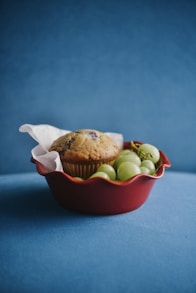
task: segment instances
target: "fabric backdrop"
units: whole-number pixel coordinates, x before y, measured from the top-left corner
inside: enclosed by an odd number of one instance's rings
[[[30,162],[30,150],[36,144],[28,135],[19,133],[17,128],[24,123],[38,124],[46,123],[61,128],[73,130],[81,128],[93,128],[103,131],[122,132],[126,140],[138,140],[154,144],[165,152],[171,161],[173,170],[196,172],[196,169],[196,100],[196,1],[146,1],[142,0],[136,1],[125,0],[119,1],[81,1],[77,0],[71,1],[52,0],[44,1],[18,1],[0,1],[0,120],[0,142],[1,156],[0,173],[8,173],[33,171],[35,167]]]

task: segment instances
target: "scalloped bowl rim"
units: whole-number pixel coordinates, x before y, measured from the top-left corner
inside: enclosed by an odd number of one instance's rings
[[[165,169],[171,167],[171,164],[165,153],[161,150],[159,150],[160,154],[160,157],[162,161],[155,175],[143,174],[139,174],[125,181],[122,181],[112,180],[102,177],[98,177],[90,178],[83,180],[79,180],[64,172],[58,171],[51,171],[51,172],[46,169],[44,165],[37,161],[33,158],[31,158],[31,161],[36,164],[37,170],[40,175],[45,176],[54,173],[63,175],[65,178],[73,183],[78,184],[85,185],[89,185],[94,182],[98,182],[98,183],[103,181],[106,182],[111,185],[116,186],[125,186],[129,185],[135,181],[139,180],[141,178],[158,179],[162,177],[164,175]],[[142,144],[142,142],[136,141],[134,141],[135,143]],[[124,142],[124,145],[128,144],[130,142]]]

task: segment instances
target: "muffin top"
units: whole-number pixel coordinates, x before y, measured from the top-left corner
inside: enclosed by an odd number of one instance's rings
[[[77,130],[69,133],[60,137],[53,142],[48,151],[57,151],[59,154],[61,159],[71,163],[83,162],[92,161],[110,160],[114,160],[117,156],[119,152],[118,146],[112,138],[105,134],[99,131],[92,129],[80,129],[82,130]]]

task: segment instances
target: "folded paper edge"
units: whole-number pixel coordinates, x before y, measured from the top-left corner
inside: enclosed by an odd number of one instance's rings
[[[25,132],[29,134],[38,144],[38,145],[34,147],[31,151],[32,157],[46,167],[46,168],[49,172],[56,171],[63,171],[63,169],[61,161],[58,152],[52,151],[54,152],[49,152],[48,149],[54,140],[62,135],[66,134],[70,132],[70,130],[64,130],[48,124],[39,124],[35,125],[31,124],[24,124],[19,127],[19,131],[25,133]],[[104,133],[112,138],[117,144],[120,150],[123,148],[123,135],[119,133],[109,132],[104,132]],[[47,143],[44,142],[44,138],[47,138]],[[47,132],[48,134],[49,137],[47,137]],[[42,136],[42,132],[43,130],[43,134]]]

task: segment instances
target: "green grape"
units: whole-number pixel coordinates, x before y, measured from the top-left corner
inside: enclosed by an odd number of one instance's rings
[[[141,173],[143,174],[150,175],[150,171],[147,167],[143,166],[140,166]]]
[[[124,156],[119,154],[117,158],[115,160],[113,164],[114,169],[117,170],[118,166],[118,164],[119,160]]]
[[[120,151],[119,156],[124,155],[130,154],[130,152],[133,152],[129,149],[124,149]]]
[[[151,175],[155,173],[155,167],[154,163],[150,160],[144,160],[141,162],[141,166],[139,167],[145,167],[149,169],[149,174],[151,174]]]
[[[90,176],[90,178],[101,177],[106,179],[110,179],[110,178],[108,174],[102,171],[98,171],[100,172],[96,172]]]
[[[117,175],[120,181],[124,181],[129,179],[136,175],[141,173],[140,167],[136,164],[132,162],[128,162],[124,161],[126,162],[122,162],[119,166],[117,170]]]
[[[125,156],[130,154],[132,151],[128,149],[125,149],[121,150],[119,154],[115,160],[113,166],[115,170],[117,170],[119,163],[118,163],[121,158]]]
[[[117,168],[119,167],[121,163],[126,162],[132,162],[139,166],[140,166],[141,162],[141,160],[137,154],[135,152],[131,151],[128,153],[123,155],[119,155],[115,161],[114,166],[115,169],[119,169]]]
[[[142,160],[146,160],[146,159],[150,160],[155,164],[159,161],[160,157],[160,153],[158,149],[154,146],[153,145],[144,143],[145,144],[141,144],[138,148],[138,154],[141,159]]]
[[[83,178],[79,177],[74,177],[74,179],[81,181],[83,181]]]
[[[99,166],[97,170],[97,172],[103,172],[107,174],[108,174],[108,175],[111,180],[115,180],[116,178],[116,172],[115,170],[111,165],[107,164],[103,164]]]

